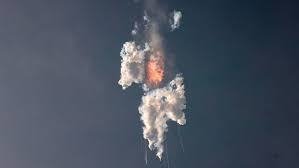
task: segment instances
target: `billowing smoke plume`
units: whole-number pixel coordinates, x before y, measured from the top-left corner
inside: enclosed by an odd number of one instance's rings
[[[182,16],[181,12],[177,11],[172,12],[170,15],[166,15],[164,10],[157,5],[157,1],[153,0],[144,1],[146,8],[142,22],[134,22],[134,27],[131,33],[136,40],[124,43],[123,47],[120,54],[122,58],[121,63],[121,76],[118,83],[125,89],[134,83],[138,84],[142,84],[144,92],[141,104],[138,109],[143,123],[143,136],[148,142],[149,149],[156,151],[156,156],[162,159],[164,148],[163,144],[167,130],[167,121],[172,120],[183,126],[186,122],[185,115],[183,111],[186,107],[186,101],[182,75],[176,75],[174,79],[168,82],[165,78],[167,69],[165,69],[165,62],[167,58],[163,43],[163,38],[161,31],[161,27],[165,25],[170,23],[171,31],[179,27]],[[172,16],[169,18],[166,16]]]
[[[131,86],[133,82],[135,83],[139,83],[143,82],[144,78],[145,71],[144,66],[145,53],[148,49],[147,44],[145,44],[145,48],[143,49],[142,50],[140,46],[136,46],[136,42],[125,42],[122,49],[120,55],[122,57],[121,64],[121,77],[118,83],[122,86],[123,89],[125,89],[130,86]]]
[[[183,78],[180,76],[178,76],[173,80],[166,86],[162,88],[158,88],[148,92],[142,97],[142,102],[139,108],[139,112],[141,115],[141,120],[144,122],[143,133],[144,138],[148,140],[150,150],[157,149],[157,156],[162,159],[163,148],[164,134],[167,130],[167,121],[170,120],[174,121],[183,126],[186,122],[185,115],[183,111],[185,108],[186,98],[185,100],[184,91]]]

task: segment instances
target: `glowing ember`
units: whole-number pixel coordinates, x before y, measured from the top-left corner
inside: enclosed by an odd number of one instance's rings
[[[151,85],[152,86],[158,86],[161,82],[163,80],[164,74],[164,60],[162,54],[159,52],[157,52],[156,55],[152,55],[152,56],[147,63],[147,83]]]

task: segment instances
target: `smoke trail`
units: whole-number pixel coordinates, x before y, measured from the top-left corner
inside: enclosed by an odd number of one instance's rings
[[[165,139],[165,134],[167,131],[167,121],[171,120],[181,125],[186,123],[185,115],[183,110],[186,108],[186,101],[182,74],[177,74],[173,80],[169,82],[165,81],[165,61],[167,58],[163,43],[163,37],[161,31],[161,26],[168,24],[168,20],[172,20],[171,25],[171,29],[172,31],[180,26],[180,20],[182,16],[181,12],[175,10],[171,15],[167,15],[163,9],[158,4],[156,0],[146,0],[145,3],[146,8],[144,14],[142,23],[135,22],[132,32],[133,37],[138,38],[137,40],[124,43],[123,47],[120,54],[121,58],[121,75],[118,83],[125,89],[134,83],[143,85],[144,93],[141,103],[138,109],[141,116],[141,120],[143,124],[143,138],[148,141],[148,146],[150,150],[156,150],[156,155],[161,161],[164,150],[163,144]],[[147,151],[145,151],[145,161],[147,165]],[[167,16],[171,16],[171,18],[167,18]]]
[[[169,157],[168,152],[167,141],[166,144],[166,150],[167,162],[168,168],[170,167],[169,161]]]
[[[148,164],[148,160],[147,151],[146,143],[144,143],[145,151],[145,160],[146,166]]]
[[[179,139],[179,141],[182,151],[185,152],[184,148],[183,141],[180,129],[180,127],[181,126],[177,125],[177,131]]]

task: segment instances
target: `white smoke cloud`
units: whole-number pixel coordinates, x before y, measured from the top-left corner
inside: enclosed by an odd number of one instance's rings
[[[182,14],[180,11],[175,11],[172,13],[172,17],[170,21],[171,31],[173,31],[178,28],[179,28],[181,22]]]
[[[135,42],[127,42],[123,44],[123,47],[120,53],[121,58],[122,56],[121,65],[121,76],[119,81],[118,83],[123,87],[121,88],[125,89],[133,84],[131,83],[142,83],[144,79],[145,74],[144,61],[145,57],[144,59],[145,54],[149,49],[148,45],[146,44],[144,50],[143,48],[142,50],[140,46],[137,46]]]
[[[143,134],[144,138],[148,140],[150,150],[157,150],[157,155],[161,160],[164,149],[163,144],[165,138],[164,137],[165,132],[167,132],[167,121],[170,120],[174,121],[183,126],[186,122],[185,115],[183,111],[186,107],[186,101],[184,93],[183,77],[177,75],[174,80],[171,81],[167,86],[150,91],[146,93],[142,98],[142,102],[139,108],[139,112],[141,115],[141,119],[144,125],[143,130]]]

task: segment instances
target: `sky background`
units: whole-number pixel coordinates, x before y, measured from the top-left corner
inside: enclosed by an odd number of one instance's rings
[[[143,16],[143,5],[129,0],[0,0],[0,168],[119,168],[166,167],[165,162],[160,162],[154,158],[154,153],[149,154],[149,164],[145,167],[141,125],[137,108],[141,102],[142,89],[136,85],[123,91],[117,83],[120,76],[120,50],[124,42],[132,39],[130,34],[135,20]],[[174,8],[183,12],[182,26],[176,32],[165,34],[165,42],[171,58],[175,65],[174,71],[184,73],[187,103],[186,115],[187,124],[181,128],[185,153],[181,150],[178,137],[176,124],[171,123],[167,136],[170,167],[175,168],[299,168],[299,125],[298,121],[299,95],[299,39],[298,4],[294,1],[253,0],[249,1],[225,0],[161,0],[161,4],[171,12]]]

